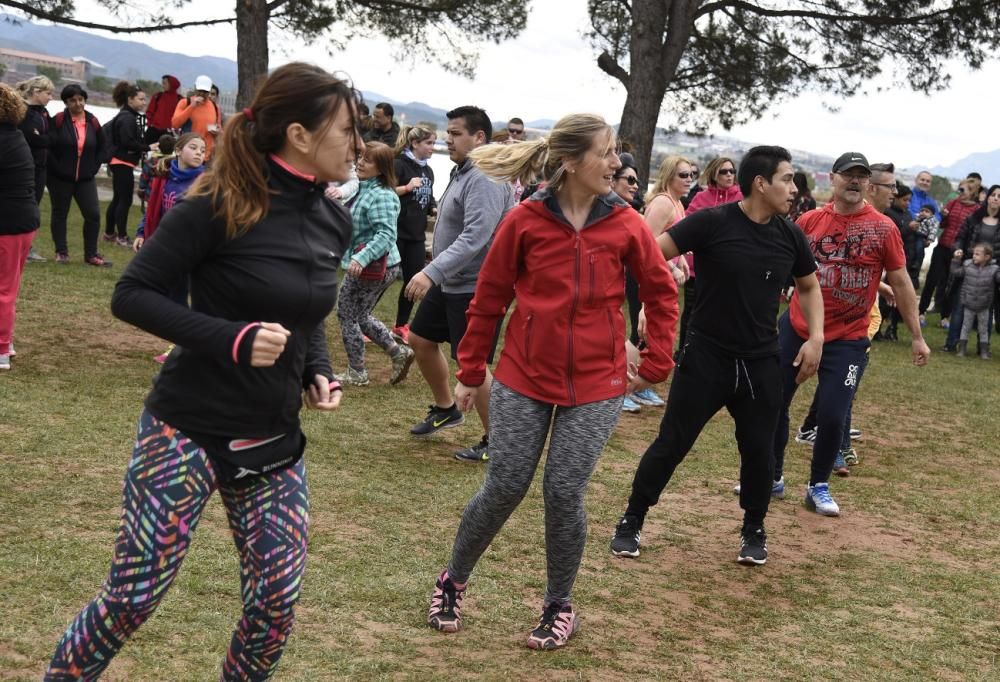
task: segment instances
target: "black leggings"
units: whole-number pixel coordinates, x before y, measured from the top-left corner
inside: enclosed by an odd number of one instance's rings
[[[76,202],[84,218],[83,229],[84,257],[88,258],[97,254],[97,241],[100,228],[100,211],[95,178],[77,181],[66,181],[50,175],[48,179],[48,186],[52,206],[51,219],[51,230],[56,252],[63,254],[68,254],[67,235],[67,219],[72,200]]]
[[[129,212],[133,201],[134,187],[134,168],[121,164],[115,164],[110,166],[112,176],[113,196],[107,208],[106,214],[105,235],[113,235],[117,232],[117,237],[124,238],[128,237],[127,225]]]
[[[412,278],[423,269],[426,261],[426,248],[424,240],[411,240],[397,239],[397,247],[401,257],[400,265],[402,272],[402,285],[399,292],[395,327],[403,326],[409,322],[414,304],[404,294],[406,286]]]
[[[638,348],[640,340],[638,332],[638,320],[641,309],[641,302],[639,298],[639,286],[636,280],[632,276],[628,268],[625,268],[625,289],[631,332],[629,339],[632,344]]]

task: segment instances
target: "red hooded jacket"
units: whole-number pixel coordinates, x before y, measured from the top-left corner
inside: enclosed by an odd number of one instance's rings
[[[178,91],[180,84],[179,80],[171,75],[167,75],[168,88],[154,95],[148,104],[146,112],[147,126],[162,130],[171,129],[171,120],[180,97]]]
[[[672,356],[678,312],[677,288],[660,249],[639,214],[613,193],[598,198],[586,225],[578,232],[563,218],[553,197],[543,190],[511,210],[500,224],[479,275],[476,290],[467,312],[468,328],[458,349],[459,381],[468,386],[480,386],[485,379],[486,361],[498,323],[516,296],[516,305],[508,323],[502,353],[495,372],[496,378],[517,392],[535,399],[563,406],[573,406],[624,395],[626,388],[625,324],[623,314],[625,264],[639,283],[648,323],[647,346],[642,352],[641,376],[651,383],[664,382],[674,364]]]

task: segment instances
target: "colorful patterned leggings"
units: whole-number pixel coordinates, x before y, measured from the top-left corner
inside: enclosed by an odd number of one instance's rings
[[[308,496],[303,462],[272,474],[234,483],[219,484],[215,470],[205,451],[177,430],[142,411],[134,453],[124,480],[122,519],[109,576],[98,595],[73,619],[58,645],[44,680],[96,680],[128,638],[152,615],[179,570],[202,511],[217,487],[226,509],[230,527],[240,558],[243,611],[222,667],[221,680],[265,680],[273,673],[291,631],[306,558],[308,517]]]

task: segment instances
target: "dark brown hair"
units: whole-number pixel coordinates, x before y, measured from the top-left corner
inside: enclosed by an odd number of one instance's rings
[[[267,182],[267,155],[280,151],[286,143],[286,130],[294,123],[298,123],[313,133],[319,133],[329,127],[342,106],[348,106],[355,131],[357,119],[354,103],[360,100],[360,96],[349,83],[316,66],[300,62],[293,62],[275,69],[260,86],[247,113],[238,112],[227,121],[220,143],[215,148],[211,168],[196,180],[187,197],[209,196],[215,208],[215,216],[225,220],[227,237],[234,238],[247,233],[254,224],[262,220],[269,210],[270,192]]]
[[[394,150],[390,147],[380,142],[371,141],[365,144],[364,158],[375,166],[377,173],[376,177],[380,184],[389,189],[394,189],[396,185],[396,177],[394,167]]]
[[[138,93],[142,91],[137,84],[122,80],[117,83],[114,88],[112,93],[112,97],[115,103],[119,107],[124,107],[127,103],[129,99],[135,97]]]

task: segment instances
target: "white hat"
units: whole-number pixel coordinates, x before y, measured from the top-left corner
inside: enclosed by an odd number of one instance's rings
[[[196,78],[195,83],[195,90],[200,91],[207,91],[211,90],[213,84],[211,78],[205,75],[201,75]]]

